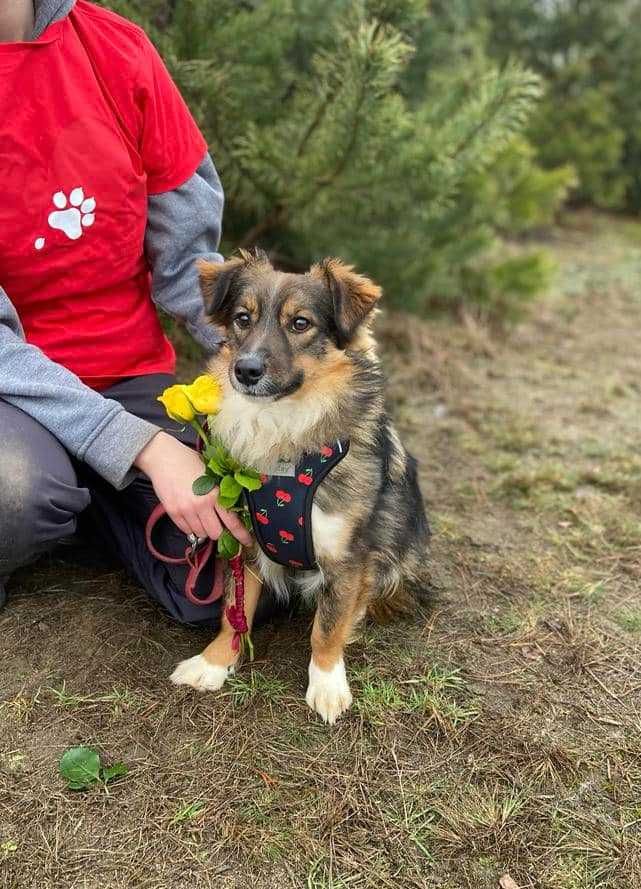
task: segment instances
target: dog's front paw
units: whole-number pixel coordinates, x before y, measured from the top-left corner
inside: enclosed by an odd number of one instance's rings
[[[197,655],[179,663],[170,677],[170,681],[176,685],[187,685],[198,690],[216,690],[220,689],[229,675],[233,674],[234,666],[224,667],[209,663],[202,655]]]
[[[334,724],[337,718],[351,706],[352,696],[346,677],[344,662],[341,658],[330,671],[323,670],[316,665],[312,659],[309,665],[309,683],[306,695],[306,701],[309,707],[320,715],[324,721],[330,724]]]

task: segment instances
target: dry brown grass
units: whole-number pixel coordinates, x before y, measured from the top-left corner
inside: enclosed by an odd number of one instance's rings
[[[52,558],[17,577],[0,621],[0,885],[5,889],[134,889],[428,887],[443,889],[494,889],[505,872],[527,889],[625,889],[641,885],[641,677],[639,389],[641,362],[638,229],[591,217],[559,233],[554,249],[561,268],[558,286],[527,323],[509,333],[491,335],[471,319],[462,325],[382,320],[394,410],[407,442],[418,456],[436,530],[433,552],[435,598],[430,612],[411,624],[368,628],[349,654],[356,706],[333,730],[320,724],[303,703],[310,615],[256,633],[257,660],[220,694],[203,696],[169,687],[166,679],[176,660],[199,649],[204,639],[167,621],[120,575],[68,568]],[[57,761],[68,745],[95,745],[107,761],[124,760],[130,775],[105,789],[72,794],[57,775]]]

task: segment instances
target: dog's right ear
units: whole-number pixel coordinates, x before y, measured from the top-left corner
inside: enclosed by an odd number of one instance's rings
[[[335,258],[326,258],[322,262],[312,265],[309,275],[324,280],[332,296],[338,344],[340,348],[345,348],[350,343],[359,327],[369,320],[382,294],[381,288],[371,280],[355,272],[353,267]]]
[[[203,259],[197,261],[201,291],[203,295],[206,313],[213,320],[219,319],[223,316],[233,297],[233,287],[237,280],[241,271],[246,267],[247,263],[246,257],[242,255],[230,259],[222,263],[211,262]]]

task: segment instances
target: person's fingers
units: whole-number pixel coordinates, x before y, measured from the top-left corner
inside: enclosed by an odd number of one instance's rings
[[[199,517],[208,537],[213,540],[218,540],[222,533],[223,529],[222,525],[211,503],[207,503],[199,507]]]
[[[175,525],[187,536],[192,533],[191,528],[189,524],[182,514],[174,511],[167,509],[167,513]]]
[[[250,546],[252,541],[251,536],[237,513],[230,512],[217,505],[216,512],[222,522],[232,535],[237,540],[243,545]]]
[[[195,534],[198,538],[206,538],[209,536],[202,522],[199,513],[194,506],[192,509],[184,511],[184,517],[189,528],[188,534],[191,533]]]
[[[223,530],[223,525],[242,545],[250,546],[252,541],[251,536],[237,513],[226,510],[219,506],[217,502],[218,488],[209,494],[197,497],[194,502],[180,508],[173,506],[169,508],[165,505],[169,516],[180,530],[186,535],[194,534],[200,538],[219,539]]]

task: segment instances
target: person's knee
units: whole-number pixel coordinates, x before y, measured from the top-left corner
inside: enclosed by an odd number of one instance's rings
[[[27,557],[42,544],[42,526],[47,522],[47,492],[41,485],[41,469],[32,463],[27,448],[5,447],[0,472],[0,566],[4,562],[8,564],[19,563]]]
[[[11,562],[24,550],[28,550],[38,508],[38,498],[36,474],[36,468],[32,466],[26,449],[8,443],[5,447],[0,467],[0,565],[5,561]]]
[[[40,461],[26,443],[5,442],[0,467],[0,576],[9,572],[75,531],[77,513],[88,504],[89,495],[86,490],[78,488],[72,465],[67,457],[56,466],[54,472]]]

